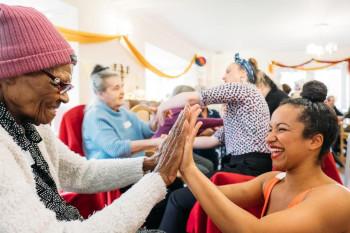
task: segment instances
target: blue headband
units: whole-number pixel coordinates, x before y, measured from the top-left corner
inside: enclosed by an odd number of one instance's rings
[[[250,62],[246,60],[239,57],[239,53],[236,53],[235,56],[235,63],[241,66],[247,73],[249,82],[254,83],[256,82],[254,74],[254,71]]]

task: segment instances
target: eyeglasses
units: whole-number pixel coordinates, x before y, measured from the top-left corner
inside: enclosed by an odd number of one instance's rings
[[[69,91],[75,87],[73,85],[69,83],[65,83],[61,82],[60,78],[57,77],[51,73],[47,70],[42,70],[42,72],[46,74],[51,80],[51,84],[58,88],[60,94],[63,94]]]

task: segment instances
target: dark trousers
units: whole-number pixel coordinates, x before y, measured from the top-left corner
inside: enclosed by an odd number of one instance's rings
[[[143,226],[144,227],[148,229],[158,229],[164,213],[170,194],[175,190],[177,190],[183,188],[183,183],[181,179],[180,178],[176,178],[174,182],[169,186],[167,188],[167,194],[164,200],[161,201],[155,205],[152,209],[145,222]],[[130,188],[133,186],[131,185],[128,186],[120,189],[121,192],[124,193]]]
[[[186,233],[186,226],[188,217],[191,210],[196,200],[195,198],[188,188],[182,188],[171,193],[167,204],[163,218],[160,225],[159,229],[163,230],[168,233]],[[223,167],[222,171],[242,174],[254,176],[257,176],[261,174],[272,170],[272,164],[270,154],[260,153],[250,153],[242,155],[226,157],[223,162]]]

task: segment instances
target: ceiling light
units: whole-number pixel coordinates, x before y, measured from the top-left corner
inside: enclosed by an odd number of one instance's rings
[[[338,50],[338,46],[336,43],[332,42],[328,42],[327,44],[323,46],[324,45],[314,44],[316,43],[311,43],[306,46],[306,53],[311,55],[315,55],[319,57],[325,54],[325,53],[330,54],[332,54]]]

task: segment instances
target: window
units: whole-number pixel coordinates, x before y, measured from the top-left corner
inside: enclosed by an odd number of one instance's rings
[[[179,85],[188,85],[194,87],[198,85],[198,71],[197,67],[193,66],[187,73],[180,77],[172,79],[160,77],[148,70],[146,70],[145,75],[145,98],[148,100],[153,100],[160,101],[170,97],[174,88]],[[146,43],[145,48],[145,55],[147,59],[153,65],[159,69],[163,72],[167,74],[172,74],[176,75],[182,72],[188,64],[189,60],[185,60],[173,54],[163,50],[151,44]]]
[[[292,71],[281,71],[280,74],[280,83],[283,84],[287,84],[291,87],[292,91],[291,90],[291,95],[297,94],[298,95],[300,91],[303,84],[304,83],[306,82],[307,77],[307,73],[303,71],[296,71],[290,70]]]
[[[299,88],[301,88],[304,83],[311,80],[317,80],[323,82],[327,86],[328,90],[328,95],[333,95],[336,99],[336,106],[344,112],[348,110],[350,101],[350,97],[348,93],[349,88],[350,84],[348,71],[346,63],[342,63],[335,66],[331,67],[327,69],[312,71],[300,71],[281,69],[277,72],[277,80],[281,84],[285,83],[289,85],[292,89],[294,91]]]
[[[328,95],[332,95],[335,96],[336,100],[336,105],[341,108],[340,104],[342,95],[342,87],[341,89],[342,81],[341,70],[338,68],[332,68],[334,69],[330,69],[315,71],[314,74],[314,79],[323,82],[327,87],[328,91]]]

